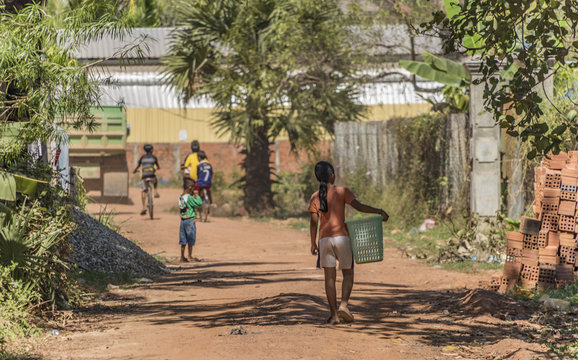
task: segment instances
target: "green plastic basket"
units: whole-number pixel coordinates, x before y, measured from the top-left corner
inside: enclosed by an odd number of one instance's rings
[[[349,234],[350,239],[355,262],[356,264],[383,261],[383,239],[382,216],[373,216],[363,218],[347,220],[345,221]]]

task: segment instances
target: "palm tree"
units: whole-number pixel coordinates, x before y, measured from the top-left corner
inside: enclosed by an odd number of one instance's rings
[[[164,60],[166,82],[180,92],[185,103],[195,96],[209,96],[215,103],[213,126],[219,133],[229,135],[232,142],[244,146],[244,205],[251,216],[270,215],[273,208],[272,180],[270,162],[270,144],[280,136],[287,136],[294,150],[302,148],[312,150],[321,139],[333,133],[335,122],[354,120],[361,116],[362,107],[355,102],[356,88],[350,77],[356,68],[357,59],[349,44],[352,42],[337,0],[186,0],[180,2],[178,25],[172,35],[173,42],[168,57]]]

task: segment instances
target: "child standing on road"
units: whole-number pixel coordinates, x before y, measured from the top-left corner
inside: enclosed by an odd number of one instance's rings
[[[340,316],[345,322],[352,322],[354,318],[348,307],[349,300],[353,286],[354,275],[353,266],[353,254],[345,222],[345,204],[349,204],[355,209],[362,212],[382,215],[383,221],[387,221],[389,216],[385,211],[360,203],[348,188],[335,186],[335,174],[333,166],[329,162],[322,161],[315,164],[315,176],[320,183],[319,190],[313,194],[310,200],[309,212],[311,213],[310,227],[311,245],[311,253],[315,255],[320,254],[320,266],[324,268],[326,294],[328,301],[331,315],[327,320],[328,324],[338,324]],[[341,302],[338,310],[336,295],[336,263],[338,259],[343,276]],[[317,245],[317,230],[319,221],[319,240]]]
[[[179,197],[179,205],[181,221],[180,228],[179,244],[181,245],[181,256],[180,260],[184,262],[193,261],[192,251],[196,241],[196,225],[194,220],[195,216],[195,208],[202,206],[202,200],[193,186],[188,186]],[[184,256],[185,248],[188,244],[188,259]]]

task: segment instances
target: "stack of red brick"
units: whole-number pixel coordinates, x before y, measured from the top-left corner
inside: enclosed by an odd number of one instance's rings
[[[511,289],[517,284],[530,288],[536,287],[540,290],[549,289],[562,286],[573,281],[578,262],[576,254],[577,250],[578,215],[576,203],[577,197],[578,173],[578,151],[563,153],[556,155],[551,154],[543,160],[541,166],[535,168],[535,180],[534,184],[535,198],[535,204],[533,208],[533,218],[522,217],[519,232],[511,232],[507,234],[507,256],[503,276],[493,278],[489,285],[493,289],[505,292]]]

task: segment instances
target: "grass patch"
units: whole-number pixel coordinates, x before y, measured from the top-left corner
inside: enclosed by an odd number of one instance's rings
[[[408,231],[403,231],[387,224],[384,228],[384,235],[386,239],[384,242],[384,247],[393,247],[401,249],[407,256],[417,259],[430,259],[436,257],[440,248],[446,245],[452,236],[451,232],[446,226],[437,226],[426,232],[419,232],[415,227]]]
[[[446,270],[452,271],[472,274],[482,272],[488,270],[494,270],[503,269],[504,264],[496,263],[491,263],[471,261],[461,261],[463,262],[458,262],[441,264],[442,268]]]
[[[300,230],[304,229],[309,230],[310,223],[309,219],[303,218],[298,218],[288,224],[291,229]]]
[[[578,307],[578,282],[574,282],[576,283],[567,285],[563,288],[548,291],[540,292],[536,292],[534,298],[537,299],[544,294],[547,294],[551,298],[563,299],[570,302],[573,307]]]
[[[128,274],[111,274],[99,272],[89,271],[84,271],[79,273],[78,278],[86,285],[98,291],[105,291],[109,285],[118,286],[122,288],[125,287],[125,288],[136,283],[137,278]]]
[[[575,316],[571,310],[570,312],[548,313],[543,320],[545,326],[540,335],[545,344],[551,352],[561,359],[578,358],[578,327],[575,323]],[[578,307],[578,282],[576,281],[572,284],[567,285],[563,288],[547,291],[534,291],[532,294],[535,301],[545,294],[552,298],[560,299],[569,301],[572,307]]]
[[[152,254],[153,258],[154,258],[158,261],[162,263],[169,263],[169,259],[164,256],[157,254]]]
[[[14,351],[0,349],[0,360],[40,360],[41,358],[37,356],[33,356],[23,351],[14,352]]]

